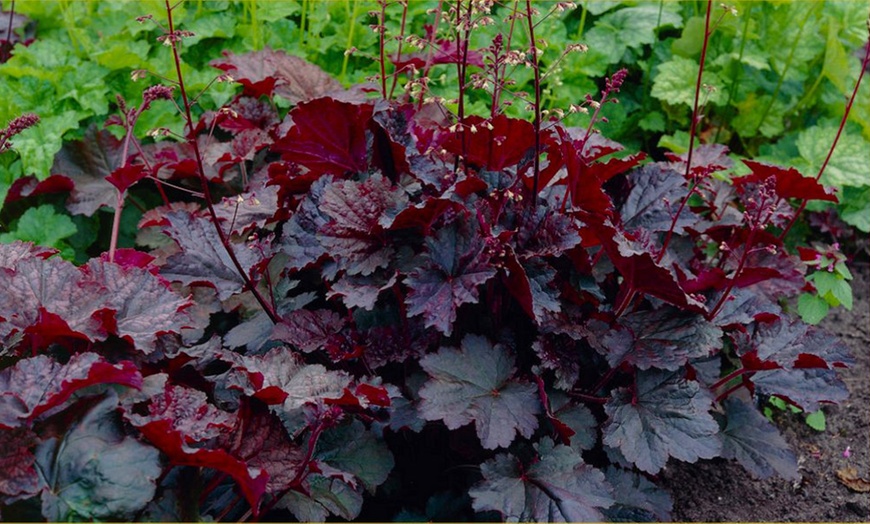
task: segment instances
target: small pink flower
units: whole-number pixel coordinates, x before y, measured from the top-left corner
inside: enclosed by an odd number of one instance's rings
[[[849,446],[847,446],[843,452],[843,457],[848,458],[851,456],[851,447]]]

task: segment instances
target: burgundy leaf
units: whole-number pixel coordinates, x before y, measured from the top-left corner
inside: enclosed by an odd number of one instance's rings
[[[519,262],[514,254],[509,251],[504,265],[508,290],[517,300],[528,316],[536,322],[542,322],[548,313],[558,313],[561,309],[558,290],[552,285],[557,272],[540,259],[533,258],[523,263]]]
[[[5,203],[7,204],[18,201],[25,198],[38,196],[45,194],[68,193],[72,191],[75,186],[72,180],[66,176],[54,174],[41,181],[32,175],[16,178],[9,188],[5,198]]]
[[[523,258],[534,256],[544,257],[551,256],[558,257],[580,244],[581,240],[579,233],[578,222],[564,214],[555,211],[544,206],[538,206],[534,216],[526,215],[517,233],[516,244],[516,250],[518,255]]]
[[[484,67],[484,60],[480,52],[473,50],[461,50],[457,40],[438,38],[432,40],[432,48],[391,59],[396,69],[400,71],[412,67],[417,70],[424,70],[427,64],[431,65],[446,64],[455,64],[462,63],[478,67]],[[427,26],[426,31],[429,38],[433,30],[431,26]]]
[[[0,505],[7,505],[21,499],[29,498],[39,493],[40,487],[39,477],[35,465],[35,458],[31,450],[37,444],[37,435],[25,427],[11,430],[0,430],[0,469],[3,473],[0,477]]]
[[[142,377],[135,365],[128,361],[111,364],[95,353],[81,353],[73,355],[67,363],[62,364],[44,355],[23,359],[13,366],[0,371],[0,428],[15,428],[30,424],[34,419],[43,413],[64,403],[74,393],[83,388],[97,384],[119,384],[136,388],[142,386]]]
[[[284,225],[279,249],[289,257],[287,267],[291,269],[302,269],[314,263],[327,253],[319,238],[318,231],[330,220],[321,209],[321,203],[325,189],[332,181],[332,177],[328,175],[317,180],[312,184],[308,193],[302,200],[297,210]]]
[[[102,286],[85,278],[80,270],[71,263],[56,257],[45,259],[37,257],[20,258],[11,268],[0,268],[0,302],[6,306],[0,318],[0,337],[6,338],[30,328],[38,334],[44,322],[62,329],[65,325],[70,331],[94,340],[102,338],[99,322],[92,318],[93,314],[103,306],[106,300]],[[32,348],[39,349],[39,345]]]
[[[720,144],[703,144],[694,148],[692,152],[692,163],[689,177],[705,178],[718,171],[721,171],[732,168],[733,163],[732,159],[727,156],[729,151],[727,146]],[[676,154],[665,151],[665,156],[670,160],[671,169],[681,174],[685,175],[688,154]]]
[[[294,444],[278,417],[270,412],[256,411],[243,417],[235,433],[222,437],[219,446],[228,450],[231,455],[240,459],[250,468],[258,468],[268,473],[268,481],[265,488],[267,493],[277,493],[293,487],[293,481],[302,478],[300,469],[306,465],[304,449]],[[249,412],[252,408],[246,403],[242,409]]]
[[[235,428],[238,422],[237,415],[223,411],[208,403],[206,394],[198,390],[176,385],[166,384],[165,389],[150,398],[147,408],[147,414],[140,414],[134,410],[125,414],[129,422],[139,428],[158,421],[168,422],[168,428],[180,436],[186,445],[205,442],[223,435]]]
[[[427,250],[423,257],[424,261],[420,268],[407,276],[406,283],[411,290],[406,299],[408,315],[413,316],[422,314],[427,327],[434,327],[446,335],[451,335],[457,314],[457,309],[464,303],[476,303],[478,299],[478,287],[494,276],[497,272],[490,262],[483,239],[479,236],[475,221],[456,220],[442,228],[433,236],[426,239]]]
[[[267,222],[271,221],[277,211],[278,203],[278,187],[258,185],[245,192],[234,197],[226,197],[214,206],[217,215],[223,227],[238,235],[244,235],[255,229],[263,228]]]
[[[451,133],[441,146],[453,155],[462,156],[469,163],[480,169],[499,171],[511,166],[515,166],[528,156],[535,146],[534,129],[531,123],[523,119],[510,118],[502,114],[493,118],[485,119],[476,115],[468,117],[458,125],[461,132]]]
[[[401,189],[393,188],[389,180],[379,175],[373,175],[364,182],[346,181],[338,181],[326,187],[321,200],[321,212],[330,219],[318,232],[321,243],[330,255],[337,261],[339,268],[351,275],[369,275],[379,268],[386,267],[393,258],[393,249],[386,244],[385,229],[389,227],[397,214],[407,206],[408,198]]]
[[[244,86],[246,94],[256,98],[264,95],[269,96],[276,94],[288,99],[292,104],[297,104],[343,90],[341,84],[317,66],[295,56],[287,55],[284,51],[267,49],[238,55],[228,51],[224,51],[225,58],[211,61],[211,65],[230,74],[233,78]]]
[[[836,196],[827,191],[825,187],[813,178],[803,176],[799,171],[793,168],[788,169],[773,165],[744,159],[743,162],[752,170],[752,174],[734,179],[733,183],[739,187],[743,186],[748,183],[760,183],[771,177],[775,180],[775,192],[781,199],[793,198],[811,200],[820,200],[832,202],[838,201]]]
[[[0,243],[0,268],[4,268],[13,269],[20,260],[26,259],[37,258],[46,259],[54,255],[58,252],[56,249],[36,245],[31,242],[25,242],[16,240],[10,243]]]
[[[143,165],[139,164],[129,164],[129,163],[115,169],[106,179],[110,183],[117,188],[120,193],[124,193],[129,187],[148,175]]]
[[[659,369],[676,370],[687,363],[690,359],[703,358],[721,348],[723,331],[697,314],[685,313],[668,305],[655,310],[639,311],[625,315],[618,320],[623,330],[611,330],[602,338],[602,345],[607,351],[606,357],[611,367],[616,367],[623,362],[628,362],[640,369],[644,370],[654,367]]]
[[[341,297],[342,301],[348,309],[360,308],[368,310],[373,310],[381,293],[393,287],[397,280],[397,273],[393,272],[388,278],[377,273],[370,276],[352,276],[346,275],[332,285],[331,289],[327,294],[327,299],[337,296]]]
[[[51,173],[62,175],[72,180],[75,185],[66,208],[73,214],[83,214],[90,217],[101,206],[113,207],[116,203],[117,191],[108,180],[109,176],[124,163],[122,142],[107,131],[92,126],[85,133],[83,139],[64,143],[62,148],[55,157]]]
[[[215,288],[220,300],[227,300],[230,296],[243,292],[244,280],[239,273],[222,243],[210,219],[196,216],[182,211],[173,211],[166,214],[165,218],[169,223],[166,233],[174,239],[182,251],[170,256],[161,270],[161,275],[168,280],[180,282],[186,285],[205,285]],[[249,273],[252,267],[263,261],[263,254],[260,250],[250,249],[245,244],[235,243],[232,247],[243,269]]]
[[[340,341],[340,333],[345,325],[345,321],[336,313],[326,310],[314,310],[301,309],[288,313],[274,329],[273,337],[289,344],[307,353],[324,349]]]
[[[310,172],[317,175],[329,173],[343,177],[346,173],[365,172],[368,168],[367,158],[368,154],[366,131],[371,123],[373,108],[372,104],[354,104],[341,102],[331,98],[321,98],[299,104],[287,116],[292,119],[293,125],[285,136],[278,138],[270,151],[282,154],[283,159],[305,167]]]
[[[183,311],[193,303],[171,291],[163,280],[148,270],[135,267],[126,267],[93,258],[85,267],[88,274],[94,282],[103,283],[107,293],[107,300],[104,307],[110,310],[113,315],[115,334],[134,343],[137,349],[147,354],[153,352],[158,335],[166,333],[180,333],[183,328],[192,326],[190,317]]]

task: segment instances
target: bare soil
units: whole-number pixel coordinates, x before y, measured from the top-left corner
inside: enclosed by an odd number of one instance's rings
[[[850,398],[839,406],[825,407],[827,430],[819,432],[807,426],[799,416],[785,413],[774,420],[798,457],[802,481],[794,482],[776,478],[756,481],[738,464],[720,459],[704,461],[694,464],[671,463],[661,475],[661,485],[670,491],[674,500],[673,520],[685,522],[719,522],[726,521],[749,522],[870,522],[870,492],[858,492],[851,490],[838,479],[837,471],[850,467],[856,469],[858,477],[870,481],[870,298],[870,267],[865,260],[852,264],[854,304],[851,312],[839,307],[831,312],[820,326],[839,337],[851,349],[856,361],[853,367],[843,370],[841,374],[850,391]]]

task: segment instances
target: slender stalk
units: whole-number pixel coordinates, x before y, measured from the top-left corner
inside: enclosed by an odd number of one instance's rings
[[[346,74],[350,56],[349,52],[353,47],[354,36],[356,25],[356,21],[358,13],[359,0],[353,0],[353,6],[352,10],[349,14],[349,22],[348,35],[346,49],[349,51],[344,54],[340,76],[342,82],[346,81]]]
[[[210,217],[222,244],[237,271],[243,280],[246,288],[250,290],[252,294],[267,314],[273,323],[278,323],[280,320],[277,314],[270,305],[259,292],[247,273],[242,266],[229,242],[227,236],[222,229],[215,210],[214,205],[205,171],[202,155],[195,137],[195,128],[190,104],[185,87],[181,66],[181,61],[178,50],[170,0],[165,0],[165,4],[168,20],[169,35],[176,71],[179,89],[182,97],[184,113],[189,135],[188,140],[193,150],[196,162],[198,174],[204,198]]]
[[[708,46],[711,34],[710,27],[710,22],[712,9],[712,0],[708,0],[705,21],[705,30],[694,96],[692,117],[690,125],[689,147],[686,161],[685,178],[690,180],[694,146],[697,132],[697,125],[699,118],[699,101],[702,84],[702,79],[706,58]],[[683,198],[679,207],[673,218],[669,229],[663,242],[661,250],[657,258],[657,262],[661,261],[665,254],[670,241],[673,235],[678,219],[686,205],[698,182],[693,177],[691,186],[685,198]]]
[[[386,84],[386,76],[385,35],[386,30],[385,21],[387,0],[381,0],[381,10],[378,29],[379,39],[380,67],[381,90],[383,99],[387,99],[388,96]]]
[[[408,4],[406,0],[402,3],[403,9],[400,28],[400,32],[398,40],[398,47],[396,53],[396,59],[398,60],[401,56],[406,28],[408,9]],[[394,71],[392,83],[389,93],[389,98],[392,99],[394,93],[398,82],[398,71]]]
[[[845,107],[839,126],[827,155],[814,179],[819,180],[824,172],[834,152],[845,126],[865,73],[870,66],[870,17],[868,17],[868,39],[863,60],[862,60],[860,72],[852,93]],[[806,207],[808,201],[804,198],[789,223],[783,230],[779,236],[780,240],[784,238],[793,226],[802,212]]]
[[[533,181],[533,185],[531,202],[532,210],[536,206],[539,188],[541,137],[541,83],[540,70],[532,14],[531,0],[526,0],[526,12],[529,34],[531,59],[533,64],[534,82],[534,124],[535,142]]]
[[[4,62],[11,57],[12,41],[12,35],[13,22],[15,11],[15,0],[11,0],[10,10],[8,20],[8,24],[6,32],[6,40],[5,45],[3,49],[3,54],[2,58]]]
[[[746,44],[748,40],[749,23],[751,19],[751,12],[754,4],[749,3],[746,10],[743,14],[744,18],[743,28],[741,34],[741,41],[738,56],[737,63],[742,65],[742,60],[744,55]],[[743,68],[739,66],[735,68],[735,73],[730,85],[727,100],[724,107],[730,107],[735,95]],[[713,142],[718,143],[719,138],[722,126],[718,126]]]

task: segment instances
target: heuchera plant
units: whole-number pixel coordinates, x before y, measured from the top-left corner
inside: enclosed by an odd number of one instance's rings
[[[471,30],[491,17],[488,3],[460,2],[439,7],[440,22],[455,24],[452,42],[430,31],[423,48],[392,57],[413,79],[405,95],[388,99],[388,81],[346,90],[316,67],[276,50],[225,56],[212,64],[242,89],[229,105],[196,117],[179,68],[173,86],[147,91],[141,110],[122,104],[123,142],[96,128],[59,154],[54,172],[75,184],[68,209],[84,214],[122,205],[125,192],[155,183],[165,203],[147,212],[140,223],[139,250],[116,248],[80,267],[54,256],[56,251],[21,242],[0,245],[0,331],[4,362],[0,377],[0,503],[6,517],[40,511],[45,519],[225,520],[269,517],[300,520],[501,518],[531,521],[668,520],[672,502],[654,481],[670,460],[735,459],[757,477],[800,478],[796,457],[757,405],[772,396],[809,412],[847,397],[836,370],[852,362],[842,342],[796,318],[784,301],[805,289],[804,265],[778,237],[805,200],[837,200],[816,180],[791,169],[745,160],[751,174],[728,180],[732,164],[723,145],[703,144],[656,162],[604,138],[593,129],[631,73],[614,71],[600,91],[572,109],[594,113],[590,126],[576,129],[542,116],[533,6],[515,5],[510,19],[531,32],[527,48],[512,48],[509,36],[475,53],[468,49]],[[157,98],[174,99],[189,126],[180,141],[138,142],[130,123]],[[537,78],[531,123],[500,114],[507,62],[533,67]],[[415,68],[457,67],[461,84],[457,105],[429,99]],[[465,90],[488,86],[495,90],[491,115],[464,114]],[[175,55],[186,33],[174,28],[168,1],[164,41]],[[289,113],[280,114],[274,96],[291,101]],[[386,2],[374,29],[383,32]]]

